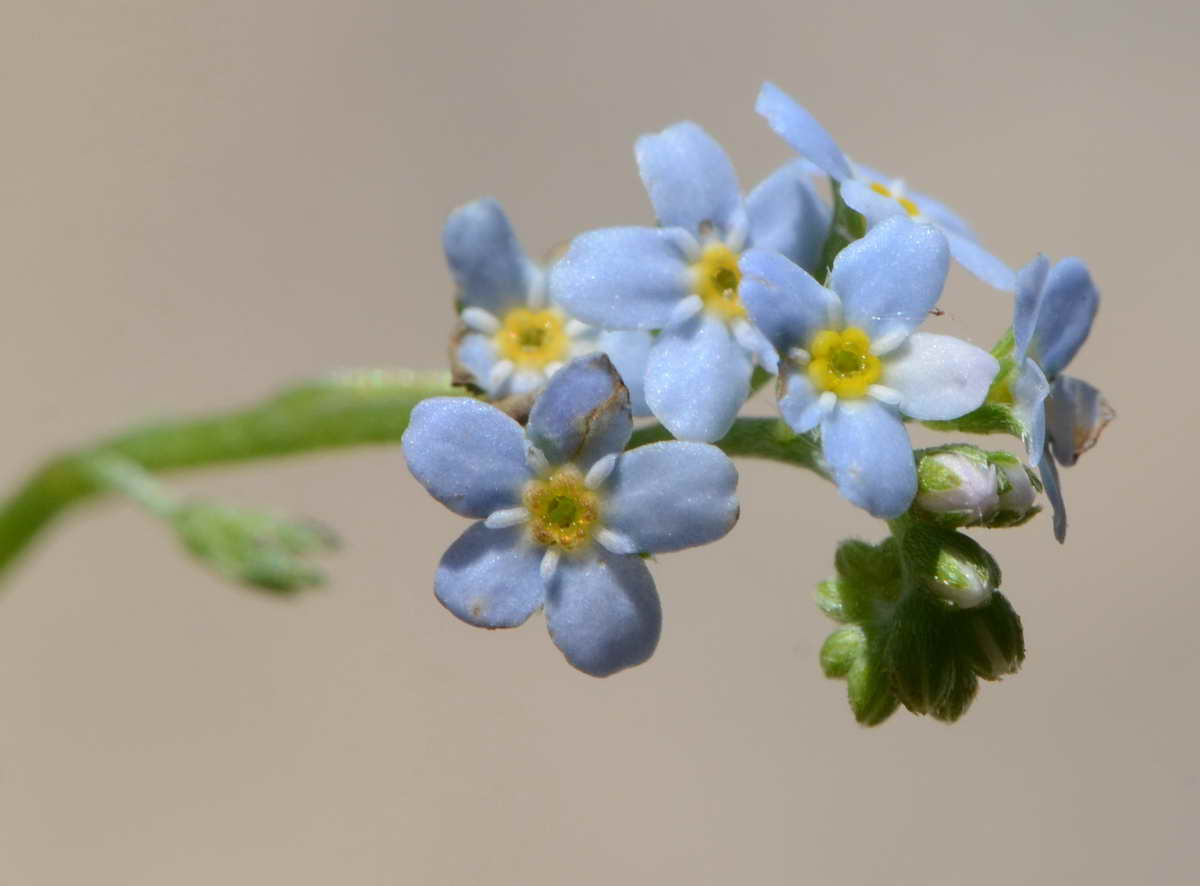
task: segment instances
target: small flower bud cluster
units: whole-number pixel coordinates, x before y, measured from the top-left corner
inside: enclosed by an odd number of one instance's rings
[[[819,585],[817,603],[833,619],[845,623],[828,637],[820,652],[821,667],[829,678],[846,678],[849,704],[858,722],[869,727],[884,721],[901,703],[912,712],[951,722],[964,714],[978,691],[978,679],[996,680],[1019,669],[1025,653],[1020,618],[996,588],[1000,575],[990,557],[969,539],[954,531],[915,527],[898,542],[894,538],[877,547],[853,540],[840,545],[836,559],[837,576]],[[905,557],[916,574],[907,575],[900,563]],[[919,548],[914,557],[901,549],[912,544]]]

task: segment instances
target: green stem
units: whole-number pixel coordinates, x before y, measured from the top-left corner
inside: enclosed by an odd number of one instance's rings
[[[363,371],[344,373],[292,387],[255,406],[231,412],[190,419],[170,420],[139,426],[88,447],[53,458],[41,467],[0,507],[0,576],[8,569],[34,538],[67,508],[108,489],[113,483],[95,473],[105,455],[125,460],[149,473],[191,469],[336,448],[398,441],[407,426],[410,410],[426,397],[462,395],[462,389],[451,386],[448,372]]]
[[[742,418],[736,420],[728,434],[715,444],[729,456],[768,459],[807,469],[825,478],[829,478],[821,461],[819,444],[810,434],[798,435],[779,419],[767,418]],[[675,439],[663,426],[655,424],[635,431],[628,448]]]
[[[152,481],[151,474],[242,462],[354,446],[398,442],[408,424],[410,412],[419,401],[432,396],[462,396],[463,390],[452,386],[448,374],[399,371],[359,371],[295,386],[257,405],[212,416],[165,421],[139,426],[90,446],[52,458],[0,507],[0,576],[5,572],[37,535],[72,505],[109,491],[122,491],[153,511],[167,516],[179,503]],[[718,446],[731,456],[765,458],[808,469],[826,477],[819,457],[820,447],[810,435],[797,435],[778,419],[748,418],[739,420]],[[666,430],[657,425],[636,431],[630,446],[672,439]]]

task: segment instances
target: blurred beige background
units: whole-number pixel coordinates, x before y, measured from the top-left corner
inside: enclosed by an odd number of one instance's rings
[[[0,482],[9,487],[44,454],[138,419],[250,401],[286,381],[352,365],[441,366],[450,292],[438,238],[447,211],[481,194],[499,196],[534,254],[585,228],[652,220],[631,156],[634,137],[686,117],[705,124],[733,154],[747,188],[791,154],[751,109],[761,79],[772,78],[808,105],[850,151],[947,200],[972,220],[991,249],[1016,266],[1039,251],[1088,259],[1106,297],[1094,335],[1072,371],[1104,387],[1121,415],[1098,448],[1063,476],[1074,524],[1065,549],[1054,544],[1047,522],[985,538],[1005,567],[1004,589],[1025,618],[1030,654],[1022,675],[984,688],[973,710],[954,728],[900,713],[876,731],[855,727],[840,684],[821,677],[815,655],[830,625],[810,601],[841,536],[880,531],[813,478],[758,463],[742,468],[743,520],[724,544],[660,559],[655,572],[666,607],[663,641],[649,664],[603,682],[573,672],[548,640],[540,615],[519,631],[485,633],[457,623],[430,594],[435,558],[465,525],[416,486],[395,446],[186,477],[178,488],[322,517],[346,536],[328,590],[285,603],[225,585],[183,559],[161,527],[123,502],[74,514],[23,563],[0,603],[0,884],[348,884],[874,883],[1192,883],[1197,862],[1197,763],[1196,386],[1197,8],[1187,2],[901,3],[396,2],[7,0],[0,12],[0,234],[5,432],[0,443]],[[955,270],[941,327],[989,344],[1009,318],[1010,303]]]

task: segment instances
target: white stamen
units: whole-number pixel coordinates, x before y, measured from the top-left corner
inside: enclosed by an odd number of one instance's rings
[[[763,351],[764,338],[745,319],[739,319],[733,323],[731,328],[734,338],[742,348],[754,355],[758,355]]]
[[[559,550],[552,548],[548,548],[545,553],[541,561],[539,570],[542,579],[547,582],[552,579],[557,569],[560,557]]]
[[[737,214],[733,223],[725,238],[725,245],[736,254],[742,251],[748,238],[749,230],[749,217],[744,211]]]
[[[560,361],[556,361],[550,363],[545,366],[543,371],[547,380],[561,369],[565,364]]]
[[[798,347],[794,347],[789,350],[788,355],[789,359],[799,367],[806,367],[811,361],[811,356],[807,350]]]
[[[505,529],[526,522],[530,516],[529,511],[523,507],[513,507],[492,512],[485,520],[485,525],[492,529]]]
[[[667,235],[689,261],[694,262],[700,258],[702,251],[700,243],[690,232],[682,228],[671,228],[666,231]]]
[[[515,367],[513,362],[509,360],[502,360],[495,364],[489,372],[489,386],[494,390],[500,388],[513,374]]]
[[[589,325],[577,319],[571,318],[565,325],[565,331],[568,337],[575,338],[585,334],[592,328]]]
[[[542,451],[534,445],[529,444],[526,456],[527,465],[534,473],[539,475],[549,472],[551,466],[548,460]]]
[[[693,294],[686,297],[676,304],[673,308],[667,322],[667,327],[674,326],[685,322],[695,316],[703,310],[703,301],[699,295]]]
[[[620,555],[628,555],[638,553],[638,548],[634,541],[624,534],[608,528],[601,528],[596,535],[597,542],[612,553]]]
[[[587,472],[584,483],[587,487],[594,490],[602,486],[611,474],[617,463],[619,453],[609,453],[596,461]]]
[[[906,341],[909,336],[909,331],[901,329],[896,329],[872,341],[870,347],[870,352],[877,356],[883,356],[894,350]]]
[[[891,406],[899,406],[903,398],[900,392],[884,385],[874,384],[869,386],[868,392],[874,399]]]
[[[531,280],[527,294],[527,303],[528,307],[534,310],[539,310],[546,306],[547,298],[547,294],[546,275],[539,270],[535,270],[531,269]]]
[[[477,332],[490,335],[495,333],[500,327],[500,321],[490,312],[484,309],[472,306],[463,309],[460,316],[464,324],[469,328]]]

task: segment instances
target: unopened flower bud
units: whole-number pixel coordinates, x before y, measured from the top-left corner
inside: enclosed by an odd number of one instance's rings
[[[950,527],[977,525],[997,510],[999,502],[999,485],[996,468],[989,461],[986,453],[972,446],[951,446],[928,451],[921,456],[918,468],[918,490],[915,506],[936,524]]]
[[[995,512],[986,519],[989,526],[1014,526],[1025,522],[1041,510],[1035,504],[1037,495],[1041,488],[1040,480],[1018,459],[1008,453],[994,452],[989,454],[989,460],[996,468],[999,487],[998,503]]]
[[[932,573],[927,580],[927,587],[934,595],[964,610],[986,604],[999,583],[999,570],[991,556],[971,539],[956,532],[947,539],[938,552]]]

